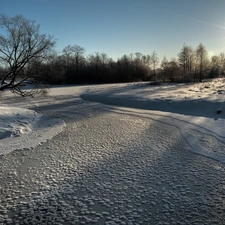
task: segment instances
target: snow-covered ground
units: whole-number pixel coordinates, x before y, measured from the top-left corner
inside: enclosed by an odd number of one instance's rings
[[[190,146],[190,150],[195,152],[222,162],[225,162],[225,152],[223,147],[218,149],[214,147],[211,151],[203,146],[201,137],[204,139],[202,135],[195,133],[199,132],[213,136],[219,140],[225,142],[225,107],[224,103],[225,99],[225,79],[215,79],[207,82],[191,84],[164,84],[157,86],[147,84],[149,83],[120,84],[99,86],[90,88],[89,90],[81,95],[82,98],[87,100],[104,103],[109,105],[113,105],[138,109],[152,110],[151,111],[135,110],[141,114],[149,117],[159,121],[162,121],[175,126],[179,128],[181,133]],[[218,109],[222,111],[222,114],[217,114]],[[193,132],[194,129],[197,132]]]
[[[190,84],[164,84],[157,86],[141,83],[75,86],[54,86],[48,96],[33,99],[14,96],[7,91],[1,96],[0,115],[0,224],[137,224],[225,224],[225,194],[224,190],[225,180],[225,118],[224,107],[225,79],[219,79],[209,82]],[[220,115],[216,113],[219,108],[223,111]]]
[[[25,149],[29,149],[34,147],[52,137],[61,131],[65,125],[62,119],[51,118],[41,115],[32,110],[29,110],[25,108],[11,107],[6,105],[4,106],[0,106],[0,154],[5,154],[10,152],[14,150]]]
[[[214,136],[223,141],[225,140],[225,109],[224,105],[225,97],[225,80],[221,78],[206,82],[191,84],[162,84],[158,86],[150,85],[147,83],[138,83],[116,84],[68,87],[63,86],[53,87],[48,97],[35,99],[22,100],[15,98],[13,102],[6,100],[11,94],[3,95],[3,102],[8,104],[0,104],[0,155],[18,149],[26,148],[29,149],[50,138],[62,131],[65,124],[61,119],[51,118],[38,114],[34,111],[26,109],[36,105],[51,104],[51,98],[63,104],[65,98],[69,98],[73,102],[73,96],[77,97],[81,96],[82,99],[120,107],[116,109],[126,113],[121,107],[129,107],[129,112],[134,111],[143,115],[152,117],[156,120],[163,121],[173,125],[179,128],[181,133],[190,145],[191,150],[197,153],[213,158],[225,163],[225,155],[223,150],[215,149],[212,151],[205,149],[199,141],[199,135],[192,134],[193,129],[206,134]],[[224,112],[217,114],[218,108]],[[152,111],[143,111],[143,109]],[[19,100],[15,104],[16,99]],[[111,110],[115,111],[115,107]]]

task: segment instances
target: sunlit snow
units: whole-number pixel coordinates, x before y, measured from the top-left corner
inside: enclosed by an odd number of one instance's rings
[[[148,83],[136,83],[116,84],[76,86],[54,86],[47,97],[33,99],[14,96],[8,92],[2,96],[2,104],[0,104],[0,154],[4,154],[17,149],[34,147],[42,142],[47,140],[63,130],[65,123],[60,119],[39,114],[27,108],[38,107],[48,104],[65,104],[78,98],[88,101],[103,103],[108,110],[125,114],[137,114],[178,127],[181,134],[189,144],[191,151],[195,152],[220,161],[225,163],[225,153],[218,150],[208,151],[202,144],[201,140],[208,135],[215,137],[218,142],[225,142],[225,127],[224,104],[225,80],[221,78],[210,81],[200,83],[184,84],[162,84],[158,86],[152,85]],[[222,110],[221,114],[216,114],[218,107]],[[54,115],[54,107],[52,107],[51,115]]]

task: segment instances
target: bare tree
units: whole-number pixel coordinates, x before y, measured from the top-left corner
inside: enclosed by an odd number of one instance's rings
[[[204,45],[200,43],[196,50],[196,56],[197,62],[199,66],[199,81],[201,82],[203,78],[203,73],[206,68],[208,60],[208,56],[207,51]]]
[[[141,59],[143,55],[142,53],[138,52],[135,53],[136,59],[137,60],[141,60]]]
[[[168,60],[166,56],[164,54],[164,56],[161,62],[161,69],[164,69],[168,64]]]
[[[106,53],[102,52],[104,53],[100,53],[100,56],[103,69],[104,69],[107,64],[108,64],[109,60],[109,59]]]
[[[169,62],[166,56],[164,55],[163,59],[162,60],[160,65],[161,73],[161,79],[162,81],[166,81],[167,79],[166,69],[167,69]]]
[[[71,45],[69,45],[65,47],[62,52],[63,52],[62,59],[64,62],[67,69],[71,66],[72,62],[72,59],[73,49]]]
[[[66,62],[66,66],[68,69],[71,65],[75,65],[75,70],[77,75],[79,72],[80,66],[82,62],[83,60],[84,62],[84,57],[83,55],[85,51],[86,50],[82,47],[78,45],[72,45],[74,46],[68,45],[63,49],[64,57]]]
[[[213,67],[220,67],[221,65],[220,57],[215,55],[211,57],[211,62]]]
[[[223,67],[220,55],[219,56],[215,55],[211,57],[211,61],[210,65],[211,69],[210,68],[209,78],[213,78],[221,76],[220,75],[223,71]]]
[[[156,68],[159,62],[159,59],[156,52],[154,51],[151,56],[151,63],[153,71],[153,75],[154,83],[156,82]]]
[[[96,53],[90,54],[87,58],[90,66],[91,64],[95,70],[95,71],[98,75],[102,62],[101,61],[101,56],[99,52],[94,52]]]
[[[220,53],[220,55],[219,55],[222,68],[222,72],[224,76],[225,74],[225,53]]]
[[[80,65],[84,57],[83,56],[83,55],[85,51],[86,50],[82,47],[77,45],[74,45],[73,48],[75,56],[76,70],[76,74],[80,73],[79,72]]]
[[[179,64],[175,58],[171,58],[169,61],[164,57],[161,65],[162,73],[163,71],[164,81],[170,80],[168,81],[172,82],[176,82],[181,80],[182,69],[180,68]]]
[[[183,80],[185,80],[186,75],[190,75],[192,72],[193,67],[194,63],[194,52],[191,46],[188,46],[184,44],[184,45],[179,54],[178,55],[178,61],[183,69]]]
[[[151,57],[150,55],[142,55],[141,59],[144,64],[149,66],[150,65]]]
[[[13,92],[19,94],[23,96],[32,95],[41,89],[42,85],[42,81],[34,74],[27,74],[26,69],[27,65],[33,63],[31,62],[40,61],[44,59],[48,51],[51,50],[55,43],[53,37],[42,34],[39,33],[39,25],[36,25],[35,21],[29,20],[22,16],[23,15],[18,15],[14,17],[10,17],[0,14],[0,27],[5,30],[5,35],[0,35],[0,64],[4,65],[7,69],[7,73],[3,75],[0,86],[0,91],[7,89],[9,89]],[[22,88],[26,83],[30,83],[34,84],[32,91],[26,91]]]
[[[142,59],[143,54],[139,52],[137,52],[135,53],[135,57],[133,61],[133,62],[135,66],[135,70],[138,74],[140,71],[139,71],[142,67],[142,65],[143,63],[141,59]]]

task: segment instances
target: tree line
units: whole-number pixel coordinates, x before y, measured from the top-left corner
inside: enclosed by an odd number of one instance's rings
[[[20,15],[13,17],[9,17],[5,15],[0,15],[0,27],[5,30],[6,35],[0,35],[0,80],[1,78],[0,90],[9,89],[14,92],[21,95],[32,95],[40,90],[47,84],[71,84],[94,83],[131,82],[136,81],[171,82],[199,82],[206,78],[213,78],[225,75],[225,54],[221,53],[210,58],[205,46],[201,43],[195,48],[184,44],[177,56],[168,60],[165,55],[161,62],[155,50],[150,54],[145,55],[139,52],[123,55],[115,61],[105,53],[93,53],[86,56],[84,47],[77,45],[67,45],[60,54],[55,51],[54,48],[56,42],[53,37],[39,33],[39,25],[36,25],[35,21],[31,21]],[[33,88],[32,92],[23,91],[23,86],[27,83],[33,83]]]
[[[209,58],[206,47],[201,43],[194,49],[190,46],[184,44],[177,56],[177,58],[172,58],[168,60],[165,55],[161,62],[155,51],[149,55],[145,55],[139,52],[133,54],[125,55],[116,60],[114,60],[105,53],[96,52],[87,56],[84,55],[85,49],[78,45],[69,45],[64,48],[61,54],[53,53],[46,58],[46,60],[35,67],[35,65],[30,65],[31,71],[36,69],[35,74],[39,73],[40,78],[50,84],[71,84],[94,83],[130,82],[139,81],[168,82],[200,82],[204,79],[209,78],[214,78],[225,75],[225,53],[220,53],[219,55],[215,55]]]

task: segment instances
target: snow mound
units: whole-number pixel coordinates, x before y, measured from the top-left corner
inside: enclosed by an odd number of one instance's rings
[[[8,153],[14,150],[23,149],[29,149],[34,147],[58,134],[63,128],[66,124],[60,119],[56,119],[41,115],[32,110],[19,108],[16,107],[0,106],[0,155]]]
[[[33,124],[38,120],[39,116],[37,113],[31,110],[23,109],[12,107],[0,107],[0,139],[11,137],[18,137],[25,133],[30,132],[32,129],[32,124]]]

